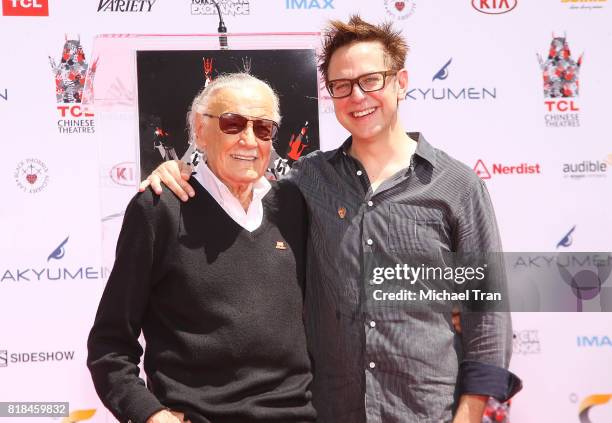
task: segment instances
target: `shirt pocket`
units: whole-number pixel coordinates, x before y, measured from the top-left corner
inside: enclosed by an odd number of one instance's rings
[[[390,251],[407,253],[416,252],[424,252],[433,253],[442,250],[448,250],[444,233],[444,217],[440,210],[431,208],[395,203],[389,204],[388,229],[388,243]]]

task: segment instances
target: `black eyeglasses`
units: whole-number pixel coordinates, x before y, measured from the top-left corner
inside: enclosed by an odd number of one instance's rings
[[[365,74],[353,79],[338,79],[327,82],[326,87],[332,98],[342,98],[350,96],[352,92],[354,84],[357,83],[363,92],[371,92],[383,89],[385,86],[386,76],[395,75],[399,71],[390,70],[385,71],[381,71]]]
[[[246,127],[248,122],[253,122],[253,132],[257,138],[263,141],[270,141],[276,138],[279,128],[278,124],[272,120],[260,118],[252,119],[236,113],[224,113],[218,116],[205,113],[201,114],[205,116],[219,119],[219,127],[222,132],[228,134],[237,134],[243,131]]]

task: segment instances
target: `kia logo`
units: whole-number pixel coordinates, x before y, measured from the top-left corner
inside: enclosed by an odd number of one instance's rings
[[[513,10],[517,6],[518,0],[472,0],[472,4],[473,8],[480,12],[487,14],[501,14],[509,12]]]
[[[110,176],[113,181],[119,185],[128,186],[133,186],[136,184],[135,163],[133,162],[124,162],[114,165],[110,172]]]

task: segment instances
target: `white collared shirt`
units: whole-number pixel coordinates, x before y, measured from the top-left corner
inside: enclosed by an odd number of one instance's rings
[[[194,178],[204,187],[231,218],[242,227],[250,232],[254,231],[261,225],[263,218],[263,209],[262,200],[272,187],[269,181],[263,176],[256,181],[253,185],[253,189],[252,200],[246,212],[239,201],[230,191],[224,183],[220,181],[207,165],[203,159],[196,167]]]

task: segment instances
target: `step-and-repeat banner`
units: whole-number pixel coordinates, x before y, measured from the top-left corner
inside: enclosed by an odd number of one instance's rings
[[[139,177],[139,134],[148,133],[151,150],[171,156],[168,140],[186,146],[187,133],[169,131],[153,117],[144,131],[137,111],[136,50],[216,50],[216,37],[202,36],[216,32],[218,18],[211,0],[2,0],[0,22],[0,132],[4,147],[0,156],[0,189],[5,197],[0,208],[0,401],[61,401],[70,403],[71,417],[36,419],[41,422],[114,421],[97,398],[86,367],[86,339],[113,260],[112,254],[125,207],[135,192]],[[229,33],[265,33],[252,41],[230,37],[230,48],[307,49],[317,44],[308,33],[318,32],[330,18],[345,19],[353,12],[372,22],[392,21],[408,40],[410,88],[399,112],[407,129],[423,132],[428,141],[469,165],[486,182],[494,203],[506,251],[527,252],[513,265],[530,269],[553,267],[557,253],[602,252],[612,251],[612,150],[609,72],[612,67],[612,0],[219,0]],[[514,313],[514,354],[510,368],[524,379],[524,389],[511,403],[509,419],[515,422],[612,422],[612,316],[608,313]],[[280,164],[319,146],[325,150],[337,147],[348,135],[335,119],[332,102],[320,86],[317,121],[297,116],[286,129],[285,156],[278,159]],[[170,83],[147,86],[147,98],[171,108],[174,88],[170,75]],[[204,56],[197,75],[205,82],[215,65]],[[281,72],[294,72],[299,81],[303,70],[283,65]],[[270,34],[303,33],[290,40]],[[250,69],[248,60],[235,70]],[[177,71],[177,82],[186,77]]]

